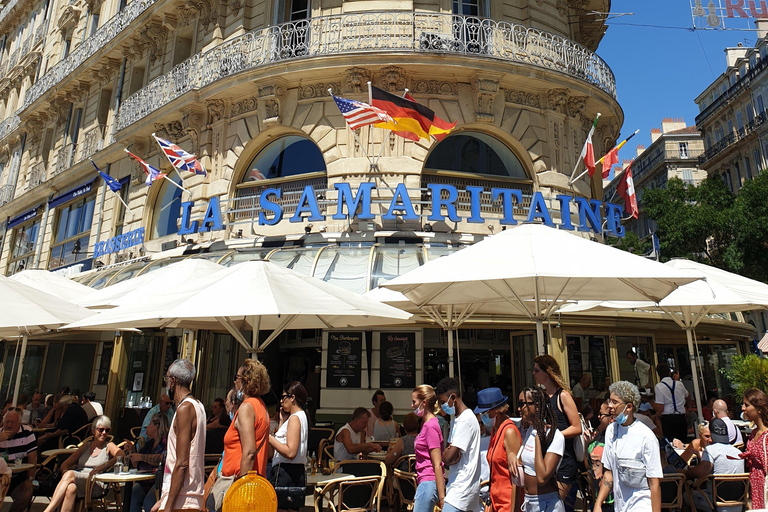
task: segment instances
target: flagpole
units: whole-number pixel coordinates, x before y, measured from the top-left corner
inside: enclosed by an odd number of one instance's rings
[[[573,178],[578,168],[581,158],[581,152],[578,158],[571,175],[570,179],[569,184],[571,184],[580,178],[584,174],[583,172],[579,177],[575,179]],[[601,114],[602,113],[598,112],[589,133],[588,138],[589,139],[595,128]],[[585,143],[586,145],[586,140]],[[582,151],[583,153],[583,148]]]
[[[360,146],[366,158],[369,162],[369,165],[373,167],[375,165],[368,154],[365,147],[359,137],[355,130],[353,130],[345,120],[345,123],[350,131],[351,131],[355,139]],[[328,88],[327,91],[333,96],[332,88]],[[370,95],[370,88],[369,90],[369,97]]]
[[[168,176],[164,174],[162,178],[166,180],[170,183],[181,190],[191,195],[191,192],[187,189],[180,185],[175,183],[172,179],[168,178]]]
[[[604,159],[607,154],[614,150],[618,151],[633,137],[641,130],[637,129],[636,131],[615,147],[594,163],[596,164],[602,163]],[[584,172],[580,174],[577,178],[573,179],[570,183],[572,183],[578,180],[586,174],[589,170],[585,170]]]
[[[167,153],[166,154],[163,147],[162,147],[157,139],[156,135],[153,131],[152,135],[161,150],[165,155],[172,167],[172,171],[176,173],[179,177],[181,182],[183,183],[183,178],[176,167],[173,164],[173,163]],[[191,195],[190,191],[183,187],[181,187],[182,189]],[[171,182],[175,185],[178,185],[174,183],[176,182]]]

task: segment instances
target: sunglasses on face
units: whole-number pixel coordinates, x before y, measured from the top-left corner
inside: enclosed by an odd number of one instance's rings
[[[111,430],[111,428],[105,428],[101,427],[96,429],[100,434],[109,433]]]
[[[517,402],[518,408],[521,408],[525,406],[529,406],[531,407],[535,406],[535,403],[534,402],[524,401],[519,401]]]
[[[287,399],[291,399],[294,395],[284,394],[280,397],[280,401],[281,403]]]

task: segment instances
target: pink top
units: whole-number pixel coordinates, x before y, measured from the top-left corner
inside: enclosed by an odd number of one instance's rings
[[[203,499],[205,478],[204,471],[204,464],[206,429],[206,412],[201,402],[196,399],[189,397],[184,399],[182,403],[189,401],[195,409],[196,417],[196,432],[190,443],[189,468],[177,498],[175,510],[182,509],[186,510],[190,509],[198,511],[203,509]],[[171,477],[176,464],[176,435],[174,429],[174,424],[179,415],[174,415],[170,428],[167,445],[166,464],[164,469],[160,510],[166,510]]]
[[[435,448],[442,449],[442,445],[443,437],[437,417],[433,417],[424,424],[414,443],[415,459],[415,467],[417,475],[417,485],[424,481],[434,481],[436,477],[430,454],[430,450]]]

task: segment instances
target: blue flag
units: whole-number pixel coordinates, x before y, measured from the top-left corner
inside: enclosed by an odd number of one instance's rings
[[[120,191],[122,185],[119,181],[105,173],[100,169],[98,167],[92,159],[90,160],[97,171],[104,180],[109,188],[114,192]]]

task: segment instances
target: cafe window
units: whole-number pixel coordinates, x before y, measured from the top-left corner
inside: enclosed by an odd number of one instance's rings
[[[40,384],[44,371],[44,366],[46,359],[46,348],[50,343],[40,343],[30,342],[27,346],[22,368],[21,383],[19,393],[26,394],[30,399],[35,391],[41,389]],[[15,385],[18,370],[19,354],[20,347],[18,342],[10,342],[6,344],[4,354],[5,369],[2,379],[2,386],[0,389],[0,394],[11,397],[13,393]]]
[[[95,202],[95,194],[87,197],[73,201],[57,209],[57,218],[54,238],[49,265],[51,269],[64,266],[86,258],[88,252],[90,233],[93,217]]]
[[[11,252],[7,270],[7,274],[11,275],[26,269],[32,268],[33,261],[39,240],[40,228],[41,223],[40,219],[37,219],[14,228],[11,240]]]
[[[313,141],[303,136],[290,135],[282,137],[268,144],[251,162],[246,171],[243,182],[253,182],[268,179],[284,178],[309,173],[326,171],[326,166],[321,152]]]
[[[155,181],[155,185],[160,187],[157,197],[154,204],[152,227],[152,238],[156,238],[177,233],[179,229],[179,223],[181,214],[182,192],[178,187],[173,184],[181,185],[181,179],[178,173],[173,173],[165,179]],[[167,180],[174,181],[171,183]]]
[[[619,380],[628,381],[637,384],[642,380],[649,378],[648,386],[652,388],[656,381],[655,362],[652,349],[652,338],[641,336],[617,336],[616,341],[618,353],[619,365]],[[627,353],[632,352],[637,355],[638,359],[649,364],[650,368],[648,377],[639,374],[643,372],[636,372],[635,367],[629,361]]]
[[[566,338],[567,344],[570,386],[572,388],[579,382],[584,374],[589,374],[591,378],[591,383],[588,389],[584,389],[589,393],[591,399],[606,392],[606,378],[610,379],[610,372],[607,359],[609,353],[607,336],[573,335]]]
[[[448,136],[435,147],[428,157],[425,166],[426,170],[439,171],[446,171],[523,179],[529,179],[519,159],[512,150],[499,140],[484,133],[467,131]]]

